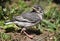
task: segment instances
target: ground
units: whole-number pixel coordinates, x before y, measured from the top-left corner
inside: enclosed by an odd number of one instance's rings
[[[7,34],[11,36],[11,39],[10,40],[5,40],[5,41],[54,41],[54,33],[53,32],[49,32],[45,30],[43,33],[41,33],[40,34],[38,33],[37,35],[36,32],[33,33],[34,32],[30,33],[30,31],[26,32],[29,33],[29,34],[34,36],[33,39],[31,39],[28,37],[26,35],[22,34],[19,32],[17,30],[16,32],[8,32],[6,33]],[[2,32],[2,30],[0,30]],[[4,30],[3,30],[4,31]],[[2,41],[3,41],[3,40]]]

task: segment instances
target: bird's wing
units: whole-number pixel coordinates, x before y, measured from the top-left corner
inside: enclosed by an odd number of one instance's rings
[[[21,21],[24,22],[32,22],[30,23],[35,22],[39,20],[40,20],[39,16],[36,15],[38,14],[32,13],[28,13],[24,14],[19,15],[21,16],[16,16],[14,19],[21,22]]]

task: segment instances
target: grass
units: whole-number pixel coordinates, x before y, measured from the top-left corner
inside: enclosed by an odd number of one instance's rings
[[[46,28],[46,30],[55,32],[55,30],[58,35],[56,35],[55,40],[55,41],[59,41],[60,37],[60,32],[59,34],[60,30],[60,25],[59,27],[60,23],[60,12],[58,7],[60,6],[58,5],[57,5],[51,2],[53,0],[46,0],[39,2],[41,3],[36,3],[36,1],[32,0],[32,2],[31,6],[35,4],[38,4],[42,6],[44,10],[44,17],[43,21],[42,21],[40,26],[38,26],[38,29],[43,30],[41,29]],[[15,16],[21,14],[23,12],[27,12],[30,8],[24,1],[20,0],[19,1],[17,4],[19,6],[12,6],[10,9],[7,5],[6,9],[5,7],[3,12],[1,6],[0,7],[0,17],[1,21],[0,22],[0,27],[1,25],[4,29],[12,27],[17,27],[14,25],[15,26],[11,25],[4,25],[4,21],[9,20],[11,20],[13,16]],[[3,33],[2,35],[1,33],[1,36],[4,40],[5,38],[8,39],[8,37],[9,37],[11,36],[7,36],[7,35]],[[7,7],[8,7],[8,8],[7,9]],[[57,38],[57,36],[58,36],[58,37]]]
[[[11,36],[4,33],[0,33],[0,37],[1,39],[0,40],[5,41],[12,39],[11,38]]]

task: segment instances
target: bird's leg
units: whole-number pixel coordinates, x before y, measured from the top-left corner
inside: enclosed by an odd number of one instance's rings
[[[26,32],[26,28],[22,28],[21,32],[22,34],[25,30]]]
[[[21,30],[21,34],[23,32],[26,36],[32,39],[33,37],[34,36],[30,35],[26,32],[26,28],[24,28]]]

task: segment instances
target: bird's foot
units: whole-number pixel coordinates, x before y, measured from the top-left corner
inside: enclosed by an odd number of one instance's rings
[[[31,39],[33,39],[34,36],[32,35],[26,35]]]
[[[32,35],[30,35],[24,31],[24,34],[31,39],[33,39],[34,36]]]
[[[31,39],[33,39],[34,36],[33,35],[29,35],[26,31],[26,28],[23,28],[21,31],[21,33],[23,33],[28,37]]]

